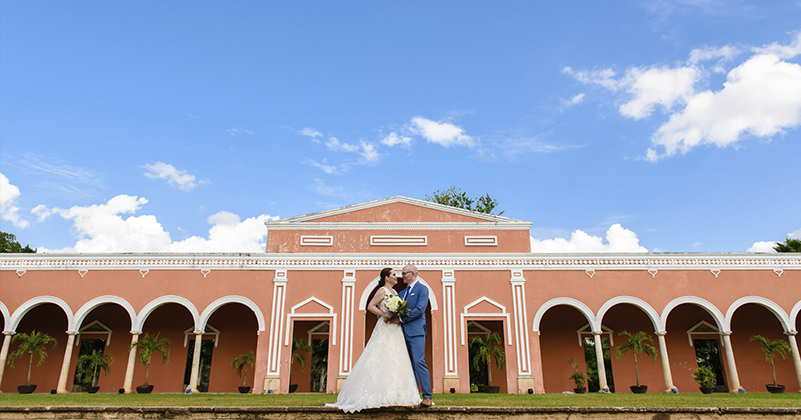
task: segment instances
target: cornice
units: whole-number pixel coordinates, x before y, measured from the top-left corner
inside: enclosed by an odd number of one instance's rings
[[[403,203],[420,207],[429,208],[445,212],[486,220],[487,222],[504,224],[509,223],[527,223],[530,227],[531,223],[522,220],[510,218],[503,216],[488,214],[427,201],[401,196],[391,197],[318,212],[279,220],[264,222],[268,227],[285,224],[306,223],[311,220],[347,213],[395,203]]]
[[[389,222],[297,222],[284,224],[277,222],[266,222],[267,230],[324,230],[328,231],[339,230],[391,230],[414,231],[438,231],[442,230],[455,231],[498,230],[530,230],[531,222],[509,222],[505,223],[487,222],[455,222],[451,223],[439,222],[411,222],[407,223]]]
[[[413,264],[422,269],[501,270],[648,270],[654,275],[659,270],[739,270],[772,270],[780,274],[784,270],[801,270],[801,255],[763,254],[540,254],[521,253],[497,254],[339,254],[331,253],[297,254],[217,254],[127,253],[123,254],[0,254],[0,270],[7,271],[17,270],[18,274],[31,270],[97,269],[102,270],[196,270],[200,269],[237,270],[311,269],[320,270],[366,269]]]

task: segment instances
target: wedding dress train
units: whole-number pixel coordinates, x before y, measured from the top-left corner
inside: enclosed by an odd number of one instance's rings
[[[406,345],[401,325],[385,323],[382,316],[376,324],[371,337],[360,357],[351,370],[337,398],[337,402],[325,406],[336,407],[350,413],[366,409],[393,406],[402,406],[417,407],[421,401],[416,381]],[[383,300],[378,307],[386,312]]]

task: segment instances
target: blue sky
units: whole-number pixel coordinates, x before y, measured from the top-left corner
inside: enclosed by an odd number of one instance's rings
[[[473,196],[491,194],[508,217],[532,221],[532,248],[539,252],[743,252],[769,249],[769,242],[801,236],[801,191],[798,168],[801,146],[801,1],[687,1],[551,2],[520,1],[300,2],[239,1],[111,2],[4,1],[0,6],[0,226],[27,244],[51,252],[189,251],[256,251],[264,249],[264,222],[397,195],[419,198],[455,184]]]

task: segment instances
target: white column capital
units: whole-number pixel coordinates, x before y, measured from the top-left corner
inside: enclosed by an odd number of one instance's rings
[[[797,335],[797,331],[792,330],[790,331],[785,331],[784,334],[788,336],[795,336]]]
[[[442,278],[441,280],[443,284],[447,284],[452,285],[455,283],[456,279],[454,275],[454,270],[442,270]]]
[[[667,332],[668,331],[658,331],[654,333],[657,334],[655,335],[662,337],[666,336]]]
[[[7,336],[12,336],[16,334],[16,332],[11,330],[6,330],[2,332],[2,333]]]
[[[513,284],[524,284],[527,280],[524,278],[522,270],[513,270],[512,269],[510,282]]]
[[[201,335],[202,336],[205,332],[202,330],[195,330],[194,329],[193,334],[197,335]]]
[[[596,336],[599,336],[604,334],[604,332],[602,331],[592,331],[592,334]]]
[[[274,283],[278,283],[285,284],[287,281],[287,271],[286,269],[282,269],[280,270],[276,270],[274,279]]]
[[[344,274],[343,276],[342,283],[346,285],[353,285],[356,283],[355,274],[355,270],[344,270]]]
[[[131,329],[130,334],[134,335],[138,335],[142,334],[142,331],[134,330],[132,330]]]
[[[81,332],[77,331],[73,331],[70,330],[66,331],[67,334],[73,336],[77,335]]]

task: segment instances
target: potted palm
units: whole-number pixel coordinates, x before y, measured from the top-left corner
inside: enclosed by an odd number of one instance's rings
[[[100,371],[104,371],[106,376],[110,373],[110,366],[114,361],[113,357],[109,355],[104,355],[102,351],[96,349],[90,354],[82,354],[78,359],[79,372],[86,382],[92,385],[87,386],[86,389],[88,393],[96,393],[99,389],[98,383]]]
[[[773,384],[766,385],[767,390],[771,393],[783,393],[785,389],[785,386],[777,384],[776,374],[774,360],[774,356],[777,354],[781,355],[784,360],[787,356],[787,354],[792,350],[787,342],[780,340],[772,340],[761,336],[761,335],[751,336],[750,341],[756,341],[763,345],[762,349],[766,357],[767,362],[771,363],[773,376]]]
[[[716,384],[716,376],[714,372],[709,365],[702,365],[695,369],[692,373],[693,378],[699,385],[701,392],[705,394],[709,394],[713,392]]]
[[[582,394],[586,392],[585,381],[585,373],[578,371],[579,365],[574,362],[574,358],[570,358],[569,362],[574,371],[574,373],[568,378],[575,383],[574,393],[578,394]]]
[[[165,338],[159,338],[159,334],[152,336],[145,332],[145,336],[129,346],[129,351],[134,348],[140,348],[139,362],[146,367],[146,374],[144,384],[136,387],[137,393],[151,393],[153,389],[153,385],[148,385],[149,371],[152,356],[157,353],[161,355],[163,364],[168,362],[170,347],[170,341]]]
[[[296,359],[299,362],[301,367],[301,371],[305,370],[306,361],[304,356],[300,354],[301,351],[305,351],[307,355],[310,355],[312,351],[311,347],[308,342],[293,337],[292,349],[290,367],[290,371],[291,373],[292,365]],[[293,393],[297,390],[298,384],[291,384],[290,382],[289,393]]]
[[[243,386],[238,387],[239,392],[244,394],[250,391],[251,387],[246,386],[247,376],[247,370],[249,366],[252,370],[255,366],[255,355],[253,351],[240,355],[233,359],[231,363],[232,368],[234,368],[236,373],[240,378],[243,377],[244,372]]]
[[[644,353],[652,358],[652,360],[655,364],[657,357],[657,350],[647,342],[653,343],[651,337],[643,331],[631,334],[624,330],[620,335],[628,340],[627,343],[619,347],[616,352],[616,356],[620,361],[626,352],[631,351],[634,355],[636,380],[637,386],[629,386],[633,393],[647,393],[647,385],[640,385],[640,381],[638,369],[638,355]]]
[[[35,390],[37,385],[31,385],[30,383],[33,360],[35,355],[38,356],[37,366],[41,365],[48,356],[45,347],[48,343],[55,349],[57,342],[54,338],[44,333],[33,330],[30,334],[22,333],[14,335],[11,342],[22,341],[18,349],[8,356],[8,364],[15,369],[14,363],[15,359],[21,357],[26,353],[30,354],[26,385],[17,386],[19,394],[30,394]]]
[[[486,365],[490,363],[491,357],[495,358],[498,371],[502,370],[505,359],[505,353],[503,347],[503,341],[500,335],[496,332],[492,332],[485,338],[479,337],[475,337],[469,340],[469,347],[474,348],[474,346],[476,351],[472,361],[473,366],[476,370],[480,369],[481,365]],[[491,369],[488,369],[488,385],[484,387],[484,392],[491,393],[499,393],[500,386],[491,386],[492,381],[491,376]]]

